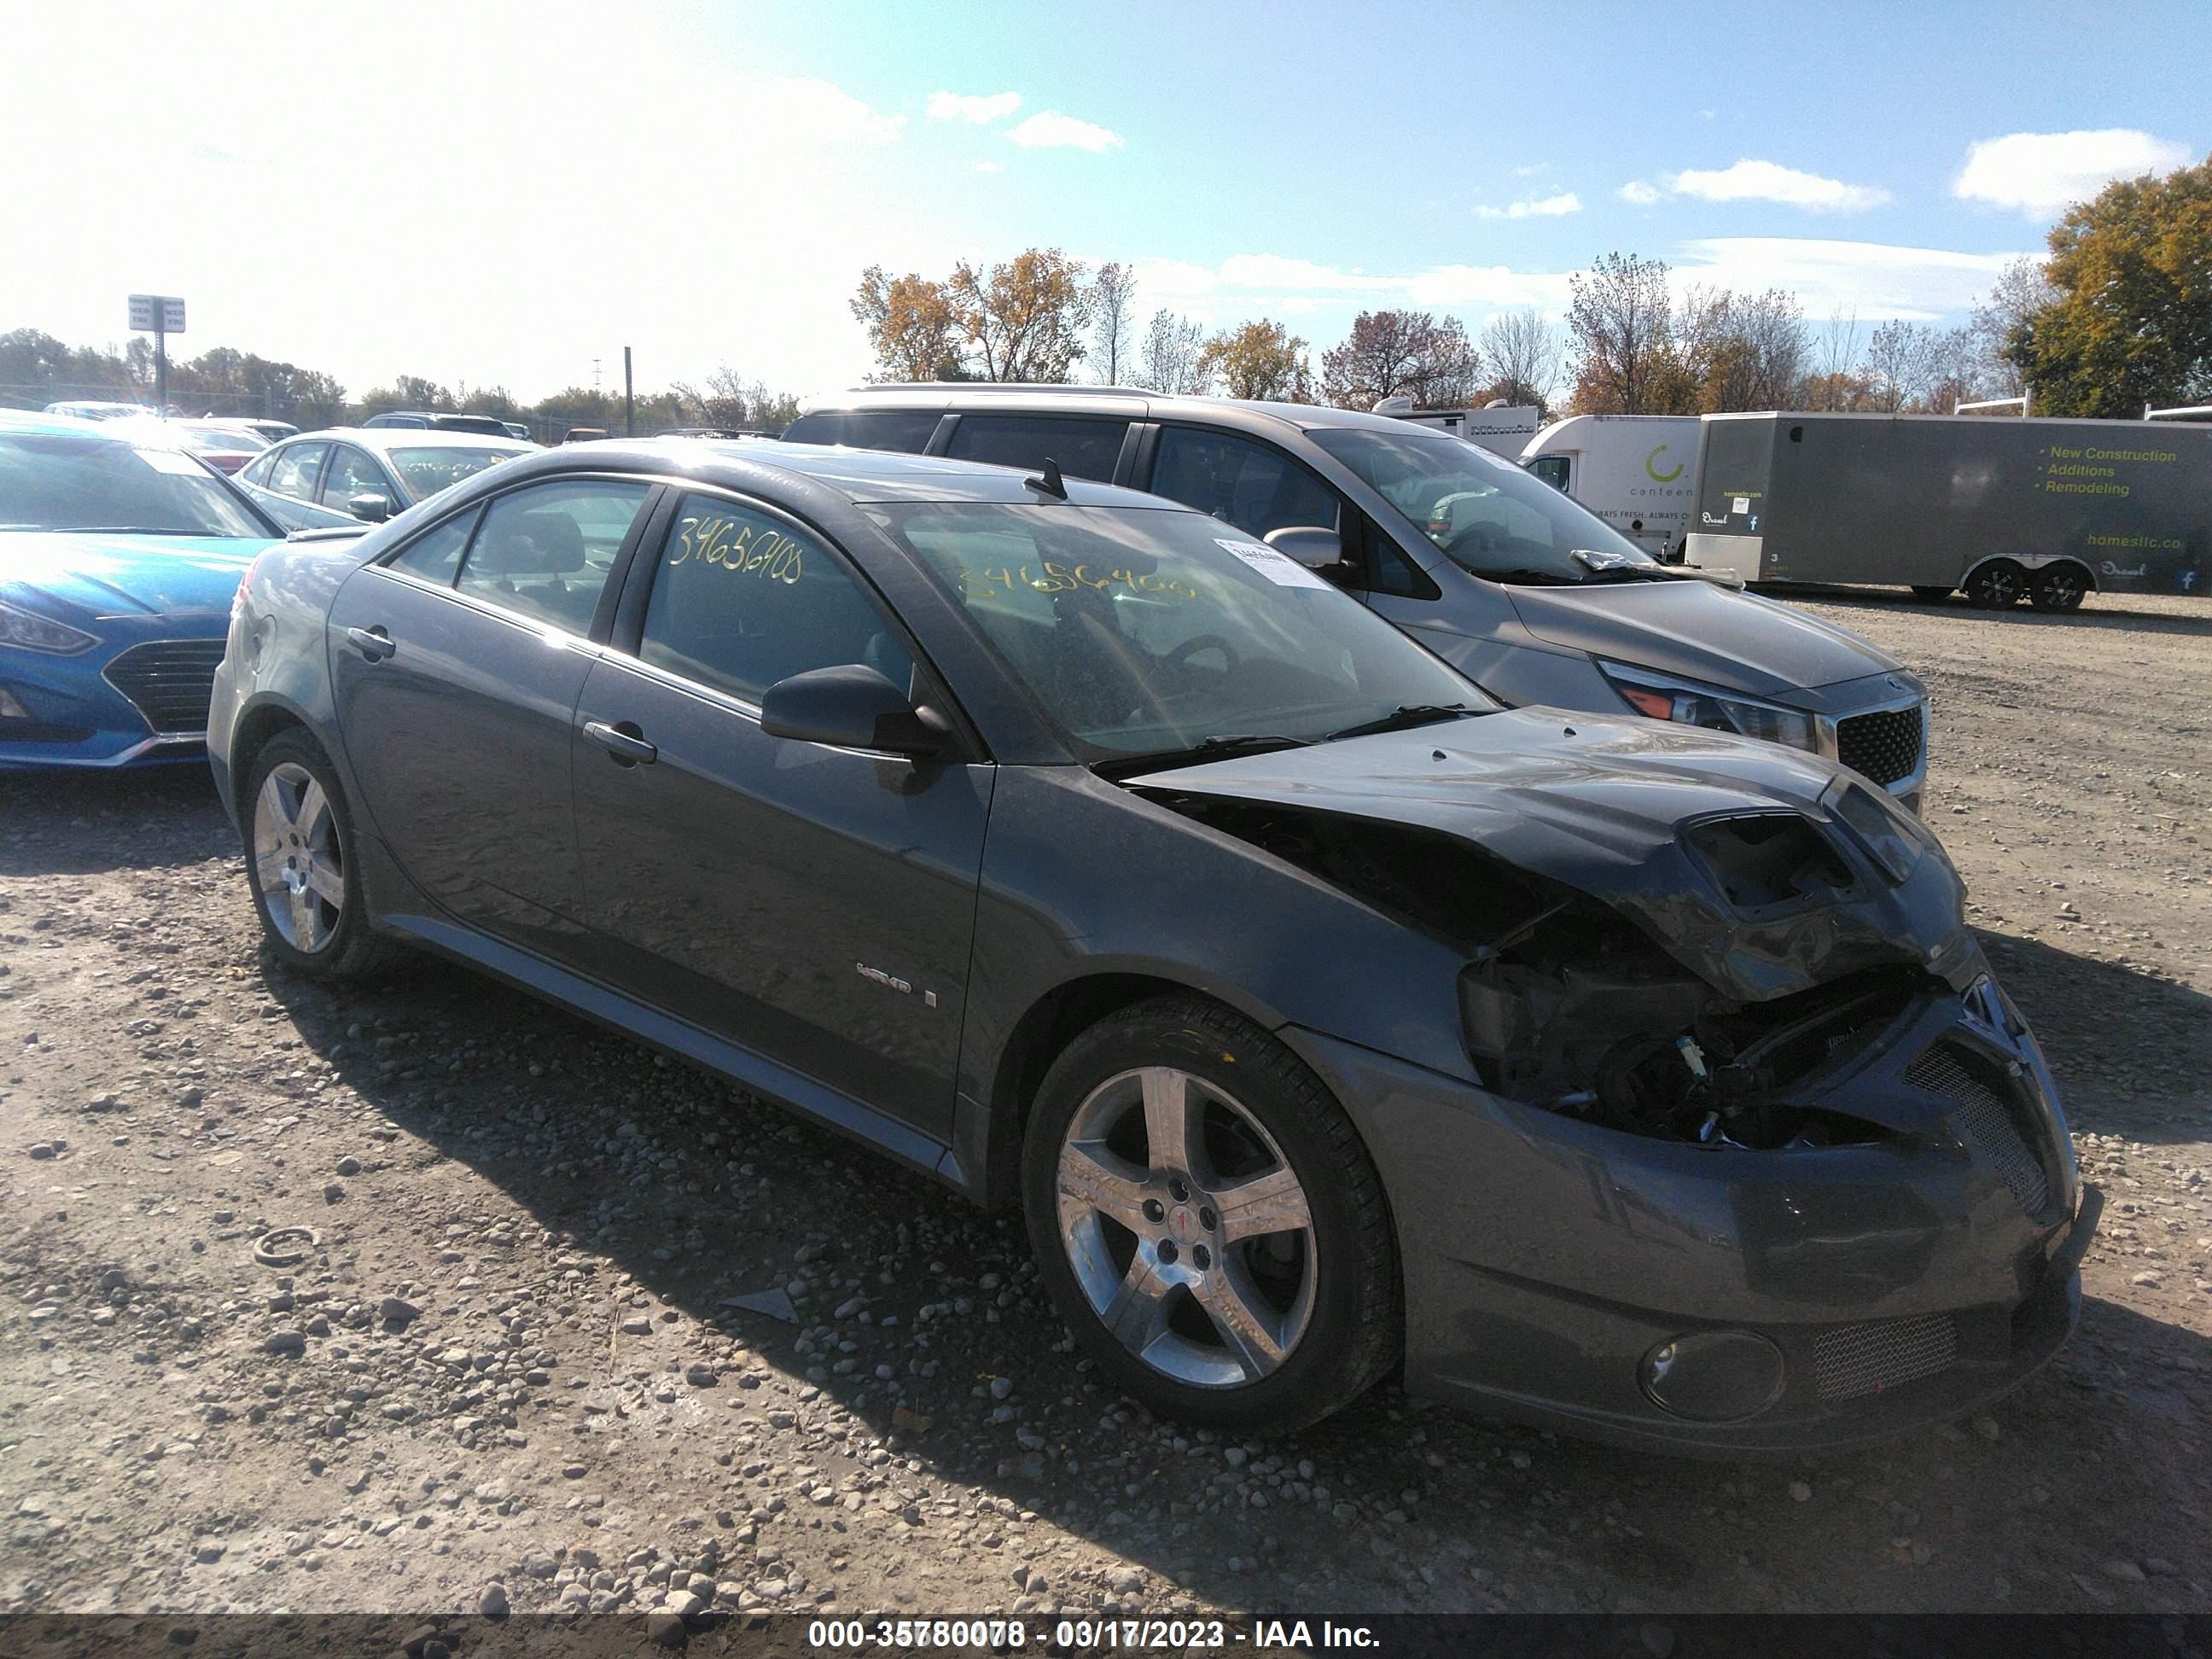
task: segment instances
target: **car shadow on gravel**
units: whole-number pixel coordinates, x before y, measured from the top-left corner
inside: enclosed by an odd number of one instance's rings
[[[1753,590],[1764,598],[1792,602],[1830,601],[1876,608],[1939,614],[1959,614],[1980,621],[2019,623],[2049,628],[2179,635],[2212,638],[2212,605],[2200,616],[2178,615],[2170,611],[2129,609],[2128,596],[2093,597],[2083,610],[2069,613],[2041,613],[2025,603],[2000,612],[1976,607],[1960,594],[1930,601],[1893,589],[1810,584],[1761,586]]]
[[[2155,1142],[2200,1142],[2212,1138],[2212,1121],[2202,1111],[2176,1110],[2174,1098],[2204,1090],[2212,1076],[2212,998],[2188,986],[2112,963],[2069,952],[2043,940],[1976,930],[1998,978],[2027,1018],[2058,1079],[2071,1128],[2093,1133],[2124,1133],[2133,1139]]]
[[[1788,1607],[1848,1608],[1850,1590],[1774,1588],[1824,1583],[1838,1540],[1875,1522],[1864,1504],[1949,1517],[1936,1532],[1954,1559],[1971,1555],[1982,1532],[2027,1551],[2040,1492],[2099,1490],[2118,1449],[2193,1434],[2209,1345],[2191,1332],[2111,1303],[2090,1301],[2081,1336],[2047,1372],[1968,1429],[1941,1425],[1856,1449],[1782,1459],[1701,1461],[1590,1443],[1430,1407],[1388,1382],[1329,1421],[1295,1436],[1235,1449],[1228,1441],[1162,1425],[1082,1370],[1033,1277],[1021,1227],[835,1135],[461,967],[423,956],[386,985],[338,993],[289,975],[264,957],[262,976],[301,1038],[392,1126],[471,1167],[548,1229],[632,1277],[654,1304],[703,1329],[737,1336],[794,1385],[813,1377],[824,1399],[947,1481],[1006,1499],[1216,1604],[1437,1607],[1491,1609],[1493,1590],[1547,1574],[1598,1606],[1629,1595],[1661,1608],[1738,1610],[1778,1595]],[[623,1188],[610,1173],[562,1175],[511,1141],[515,1101],[437,1079],[437,1060],[472,1040],[526,1054],[540,1071],[521,1097],[553,1113],[587,1110],[616,1079],[664,1077],[709,1098],[744,1163],[777,1197],[745,1206],[726,1188],[649,1197],[615,1227],[594,1226],[599,1200]],[[841,1376],[796,1346],[802,1331],[827,1326],[850,1280],[802,1299],[798,1325],[732,1309],[725,1298],[784,1281],[801,1239],[825,1249],[824,1266],[860,1273],[872,1309],[901,1313],[909,1333],[921,1306],[963,1295],[998,1310],[994,1322],[928,1324],[937,1377],[915,1376],[912,1348],[837,1322],[861,1340],[861,1365]],[[2066,1008],[2045,1025],[2052,1046],[2088,1040],[2103,996],[2174,993],[2161,1017],[2186,1021],[2203,999],[2043,946],[2006,941],[2024,1006]],[[649,1101],[622,1109],[645,1137],[666,1144],[699,1138],[701,1117],[666,1115]],[[1746,1516],[1772,1505],[1796,1524],[1761,1545],[1757,1589],[1747,1589]],[[437,1030],[441,1048],[416,1064],[378,1054],[372,1034]],[[1906,1549],[1889,1596],[1907,1606],[1931,1591]],[[1317,1468],[1324,1498],[1266,1500]],[[1825,1522],[1796,1509],[1794,1475],[1832,1505]],[[995,1422],[992,1378],[1011,1381],[1012,1419]],[[703,1254],[680,1248],[686,1226],[713,1241]],[[895,1391],[874,1368],[878,1359],[899,1370]]]

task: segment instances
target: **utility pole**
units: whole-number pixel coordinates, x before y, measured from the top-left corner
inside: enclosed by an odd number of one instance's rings
[[[634,436],[634,388],[632,369],[632,349],[626,344],[623,349],[624,398],[625,416],[625,437]]]
[[[595,398],[600,394],[602,383],[601,358],[596,355],[592,359],[593,368],[593,392]]]

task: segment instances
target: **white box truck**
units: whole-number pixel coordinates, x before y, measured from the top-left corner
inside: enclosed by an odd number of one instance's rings
[[[1704,416],[1689,562],[1732,572],[1749,583],[1905,584],[1927,599],[1962,589],[1976,605],[2002,610],[2027,596],[2039,611],[2073,611],[2088,592],[2203,594],[2212,574],[2212,427],[2157,421],[1764,412]]]
[[[1662,562],[1680,562],[1691,514],[1699,434],[1698,416],[1584,414],[1553,422],[1534,434],[1516,457],[1526,469],[1566,494],[1624,537]]]

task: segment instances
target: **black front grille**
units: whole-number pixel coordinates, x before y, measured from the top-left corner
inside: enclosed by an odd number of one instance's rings
[[[1884,787],[1912,775],[1921,764],[1923,724],[1923,709],[1915,708],[1882,711],[1846,718],[1838,724],[1838,757],[1842,763]]]
[[[1829,1329],[1817,1334],[1813,1343],[1817,1392],[1823,1400],[1839,1401],[1864,1396],[1941,1372],[1956,1362],[1958,1345],[1956,1325],[1948,1315],[1929,1316]]]
[[[1978,1160],[1996,1167],[2025,1212],[2039,1215],[2048,1202],[2048,1182],[2043,1163],[2016,1121],[2017,1105],[2008,1105],[2006,1093],[2017,1101],[2017,1091],[1997,1091],[2002,1080],[1976,1075],[1983,1067],[1948,1042],[1938,1042],[1917,1057],[1904,1071],[1904,1082],[1957,1103],[1950,1121],[1963,1145]]]
[[[225,641],[216,639],[149,642],[120,653],[105,669],[104,677],[136,707],[156,733],[204,732],[208,722],[214,674],[224,654]]]

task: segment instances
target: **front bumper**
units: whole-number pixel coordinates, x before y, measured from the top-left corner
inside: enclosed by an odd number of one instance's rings
[[[198,676],[211,673],[228,629],[228,613],[197,612],[100,620],[100,643],[71,657],[0,647],[0,686],[30,715],[27,720],[0,718],[0,771],[97,770],[201,759],[205,737],[205,702],[198,699]],[[179,673],[192,678],[191,686],[179,684]]]
[[[1619,1441],[1722,1454],[1846,1444],[1961,1414],[2014,1389],[2058,1350],[2079,1318],[2079,1261],[2092,1237],[2100,1204],[2083,1197],[2057,1099],[2030,1036],[1962,1024],[1967,1002],[1931,994],[1897,1041],[1845,1086],[1899,1090],[1907,1065],[1963,1030],[2014,1045],[2025,1090],[2042,1094],[2040,1183],[2001,1146],[1952,1127],[1966,1116],[1927,1102],[1929,1131],[1859,1146],[1778,1151],[1694,1146],[1632,1135],[1493,1097],[1470,1085],[1341,1041],[1294,1029],[1283,1033],[1339,1091],[1380,1167],[1398,1231],[1406,1311],[1405,1386],[1485,1413]],[[1650,1361],[1669,1345],[1706,1333],[1770,1358],[1774,1387],[1722,1421],[1670,1413],[1650,1392]]]

